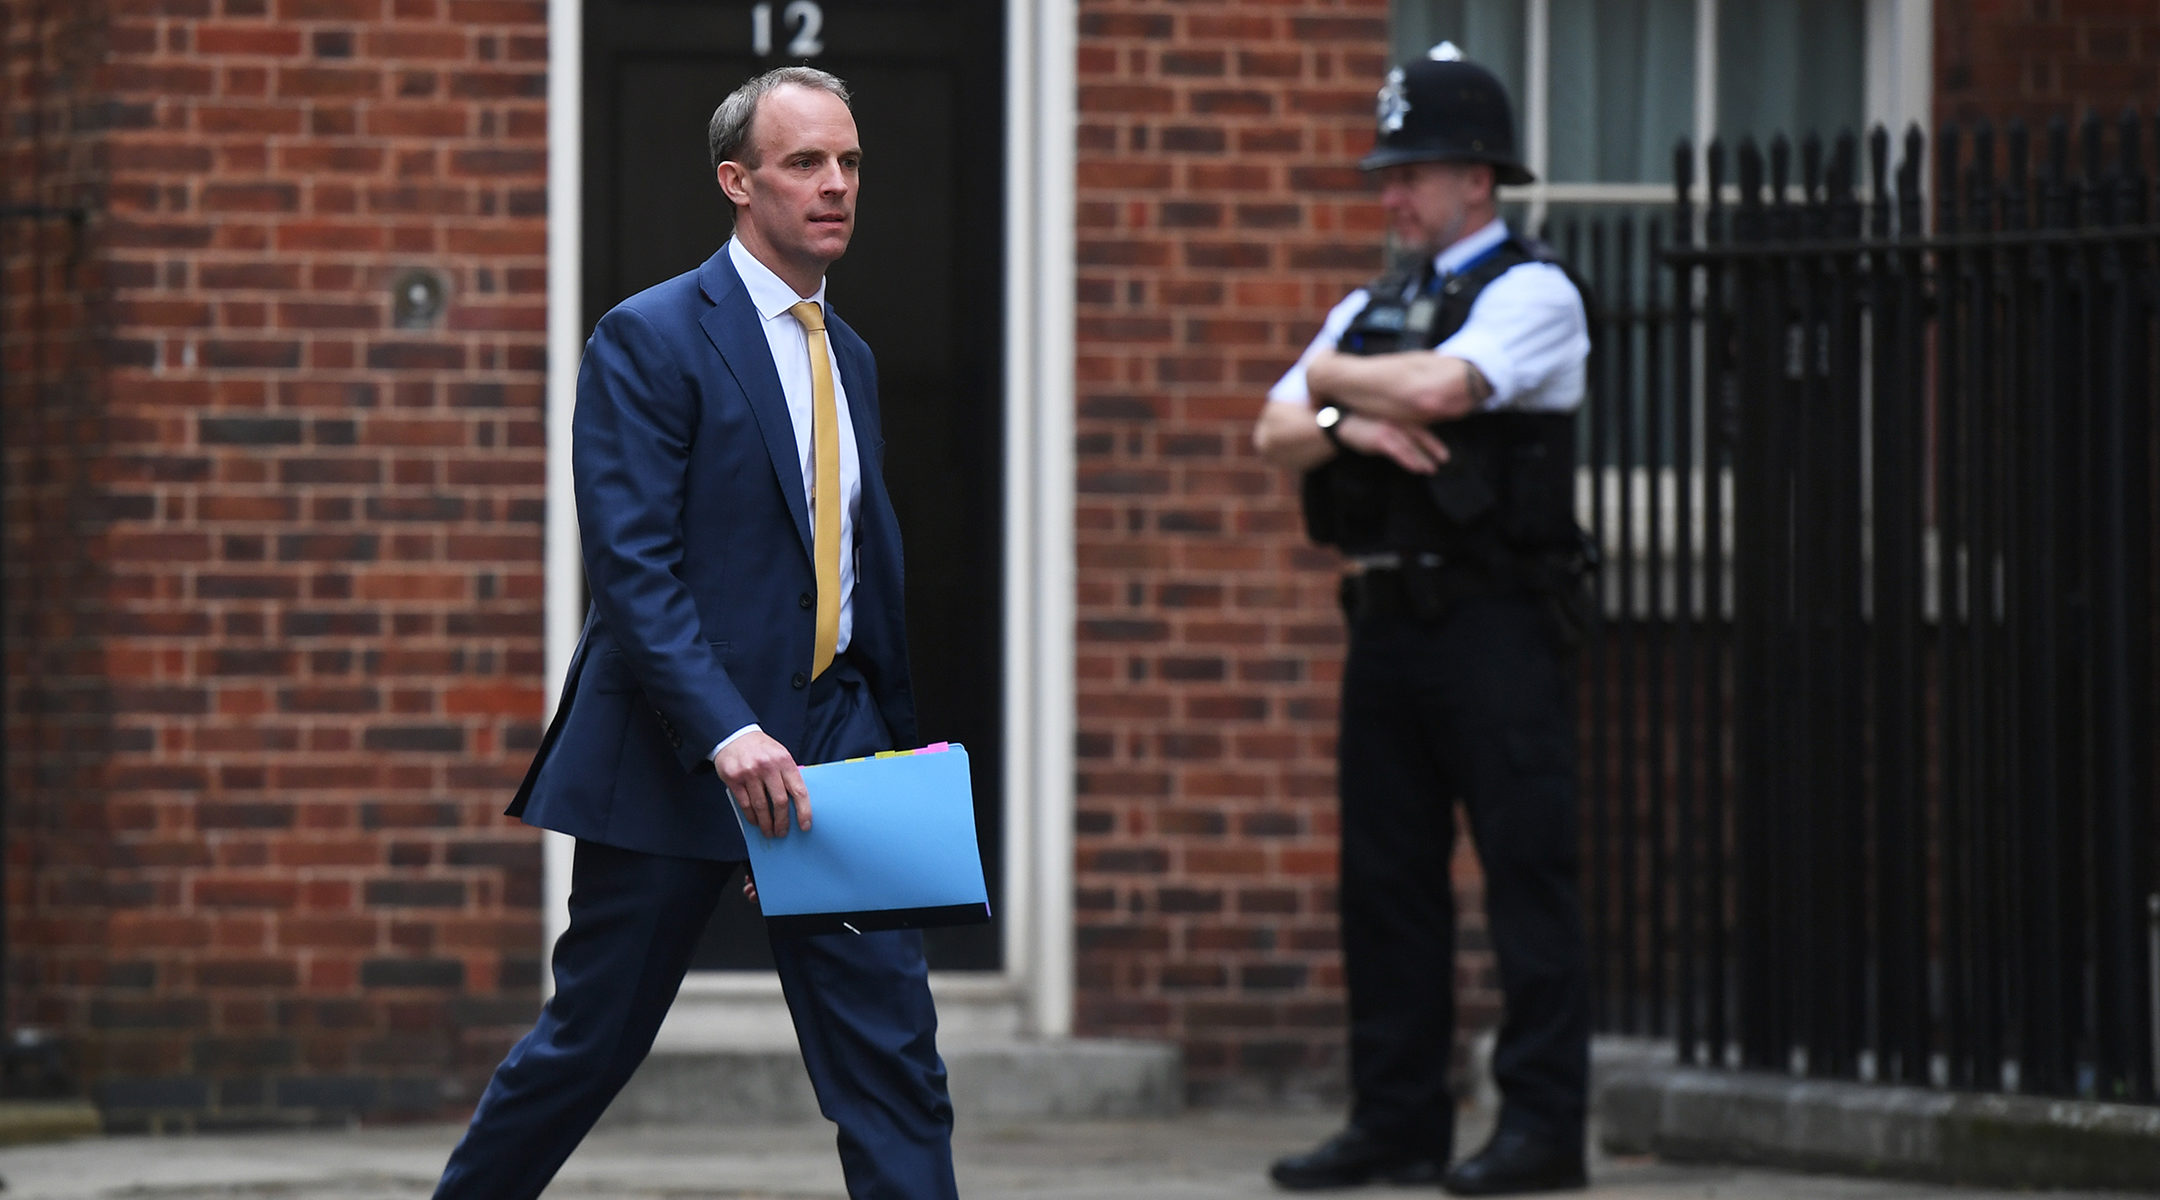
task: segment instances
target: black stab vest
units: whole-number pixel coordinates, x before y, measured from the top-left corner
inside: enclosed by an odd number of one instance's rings
[[[1306,473],[1301,490],[1308,536],[1350,554],[1436,554],[1447,560],[1500,571],[1514,560],[1577,551],[1581,537],[1574,519],[1575,413],[1481,412],[1430,426],[1450,450],[1450,460],[1432,477],[1407,472],[1388,459],[1345,450]],[[1529,262],[1557,262],[1546,247],[1529,239],[1512,237],[1439,286],[1402,299],[1414,279],[1398,271],[1371,284],[1371,301],[1351,323],[1337,346],[1344,353],[1369,355],[1437,346],[1464,326],[1478,294],[1508,269]]]

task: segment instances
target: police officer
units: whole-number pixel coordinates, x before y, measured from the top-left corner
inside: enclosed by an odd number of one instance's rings
[[[1359,165],[1376,177],[1394,242],[1409,262],[1338,303],[1300,359],[1271,390],[1255,430],[1255,445],[1269,461],[1302,471],[1307,532],[1346,558],[1341,594],[1349,628],[1339,739],[1341,918],[1349,1004],[1352,1110],[1348,1128],[1313,1151],[1276,1161],[1270,1176],[1285,1189],[1441,1181],[1454,1194],[1486,1195],[1583,1187],[1589,993],[1580,901],[1572,716],[1562,659],[1579,618],[1587,550],[1573,519],[1573,415],[1583,398],[1589,332],[1581,290],[1542,246],[1515,233],[1498,217],[1495,186],[1533,180],[1518,158],[1508,97],[1496,78],[1446,45],[1391,72],[1379,94],[1377,146]],[[1451,1171],[1454,910],[1449,877],[1457,800],[1463,804],[1486,880],[1486,915],[1506,1003],[1492,1068],[1504,1102],[1490,1143]]]

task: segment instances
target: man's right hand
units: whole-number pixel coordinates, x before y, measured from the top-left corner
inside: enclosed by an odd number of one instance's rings
[[[792,802],[797,826],[806,831],[811,828],[811,810],[807,791],[796,762],[783,746],[761,730],[747,733],[723,747],[713,757],[714,768],[745,817],[768,837],[783,837],[787,832],[789,807]]]

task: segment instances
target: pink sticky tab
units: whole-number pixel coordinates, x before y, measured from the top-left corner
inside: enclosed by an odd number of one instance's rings
[[[950,746],[950,742],[939,742],[930,744],[916,751],[923,754],[944,752],[948,750]]]

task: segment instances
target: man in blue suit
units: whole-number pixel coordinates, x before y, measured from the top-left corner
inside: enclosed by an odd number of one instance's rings
[[[699,268],[625,300],[597,323],[580,369],[571,448],[583,554],[593,602],[556,714],[510,814],[577,838],[568,927],[553,951],[555,991],[536,1025],[497,1069],[434,1195],[507,1200],[537,1196],[648,1052],[722,889],[748,855],[730,802],[769,837],[811,827],[813,813],[796,764],[863,755],[916,741],[904,632],[900,533],[883,483],[875,365],[867,345],[824,307],[824,275],[851,237],[861,154],[844,84],[821,70],[786,67],[751,80],[718,107],[709,132],[713,169],[735,213],[735,237]],[[919,932],[774,938],[772,952],[821,1109],[834,1123],[851,1198],[956,1197],[950,1149],[951,1114]]]

